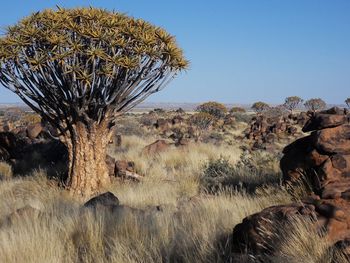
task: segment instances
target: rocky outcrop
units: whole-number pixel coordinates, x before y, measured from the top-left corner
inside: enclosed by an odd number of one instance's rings
[[[277,142],[281,138],[292,136],[296,136],[300,134],[297,127],[306,122],[309,117],[305,112],[303,112],[297,115],[279,116],[269,117],[262,115],[257,116],[252,119],[250,126],[245,132],[245,137],[250,140],[254,142],[252,148],[255,149],[268,149],[267,145]]]
[[[341,110],[334,108],[313,115],[311,119],[307,122],[303,129],[305,131],[311,131],[310,135],[300,139],[289,145],[283,151],[284,155],[281,161],[281,167],[285,182],[292,183],[297,182],[300,178],[307,179],[312,185],[314,191],[322,197],[326,196],[329,197],[330,192],[339,192],[339,183],[342,182],[342,186],[350,177],[350,129],[349,116]],[[338,188],[330,191],[329,188]]]
[[[325,237],[331,245],[339,245],[349,251],[350,229],[350,129],[348,112],[337,108],[333,108],[312,115],[303,128],[304,133],[310,130],[311,134],[292,143],[283,150],[284,155],[280,162],[284,179],[284,183],[294,185],[301,181],[306,182],[313,192],[300,203],[280,206],[269,207],[258,213],[245,218],[242,223],[235,227],[232,236],[232,252],[239,252],[247,249],[256,254],[273,254],[277,248],[274,244],[273,238],[278,236],[278,227],[287,227],[290,219],[296,216],[302,218],[311,219],[316,230],[325,232]]]

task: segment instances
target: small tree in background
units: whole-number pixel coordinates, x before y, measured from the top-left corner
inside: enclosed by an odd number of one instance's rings
[[[304,105],[308,110],[315,112],[322,109],[326,108],[326,103],[320,98],[312,98],[314,99],[310,99],[305,102]]]
[[[242,107],[233,107],[230,109],[230,113],[244,113],[247,111]]]
[[[256,113],[260,114],[264,111],[270,108],[270,107],[267,103],[259,101],[260,102],[255,102],[251,107]]]
[[[69,155],[69,169],[67,186],[73,193],[83,196],[89,196],[98,192],[100,188],[109,182],[108,168],[105,161],[107,146],[116,123],[116,117],[132,108],[150,95],[160,90],[181,70],[186,68],[188,62],[183,58],[182,50],[178,48],[173,37],[164,30],[139,19],[134,19],[121,14],[100,9],[90,8],[60,9],[56,10],[49,9],[34,14],[22,20],[14,26],[8,28],[6,33],[0,40],[0,83],[15,93],[47,122],[59,131],[59,138],[67,147]]]
[[[349,109],[350,107],[350,98],[347,98],[345,101],[345,102]]]
[[[219,119],[224,118],[227,112],[227,108],[223,104],[216,102],[207,102],[198,106],[196,109],[197,112],[207,113]]]
[[[288,109],[292,114],[293,112],[293,110],[295,110],[299,104],[300,105],[303,101],[304,100],[297,96],[290,96],[285,99],[285,103],[283,104],[286,109]]]
[[[197,139],[199,139],[200,138],[203,131],[207,131],[215,122],[217,119],[212,115],[208,113],[204,112],[198,112],[200,113],[195,113],[195,114],[191,116],[190,121],[197,129],[198,135],[197,134]]]

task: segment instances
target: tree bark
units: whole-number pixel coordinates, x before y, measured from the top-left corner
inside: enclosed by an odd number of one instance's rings
[[[106,162],[106,154],[107,146],[111,136],[111,133],[104,123],[100,124],[93,123],[89,125],[79,122],[71,127],[71,133],[63,139],[67,147],[69,155],[69,163],[68,178],[66,183],[67,187],[71,193],[84,199],[96,195],[110,183],[110,179]]]

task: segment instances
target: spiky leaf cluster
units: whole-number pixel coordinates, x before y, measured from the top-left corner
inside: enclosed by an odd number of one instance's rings
[[[187,64],[181,50],[176,44],[175,39],[164,30],[140,19],[135,19],[119,13],[93,8],[87,8],[65,9],[60,8],[56,10],[48,9],[34,14],[22,20],[15,25],[8,28],[6,33],[0,40],[0,80],[3,85],[19,95],[27,104],[53,122],[63,118],[69,122],[77,116],[83,116],[94,121],[99,121],[107,115],[111,116],[115,113],[128,110],[151,94],[159,90],[179,71],[186,68]]]

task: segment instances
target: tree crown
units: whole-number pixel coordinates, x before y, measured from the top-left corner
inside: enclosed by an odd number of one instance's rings
[[[196,108],[196,111],[210,114],[215,117],[218,118],[223,118],[227,112],[227,110],[226,106],[221,103],[210,101],[211,102],[207,102],[200,105]]]
[[[307,100],[304,104],[304,106],[308,109],[312,111],[315,111],[323,109],[326,107],[326,102],[324,101],[320,98],[314,98]]]
[[[345,101],[346,105],[350,108],[350,98],[347,98]]]
[[[289,110],[294,110],[297,106],[303,102],[303,99],[299,98],[301,97],[295,96],[290,96],[285,99],[285,103],[283,104],[285,108],[286,107]]]
[[[162,88],[180,71],[186,68],[188,64],[174,38],[164,30],[140,19],[134,19],[123,14],[95,8],[83,8],[67,9],[59,8],[55,10],[49,9],[35,13],[23,19],[15,25],[8,28],[6,34],[0,38],[0,82],[6,87],[17,94],[22,100],[51,123],[56,125],[62,130],[72,123],[79,121],[100,123],[102,119],[108,118],[112,120],[114,115],[119,112],[125,112],[143,100],[149,95],[158,91]]]
[[[253,103],[253,105],[251,107],[253,110],[259,113],[261,113],[261,112],[266,110],[270,107],[269,106],[267,103],[260,101]]]

